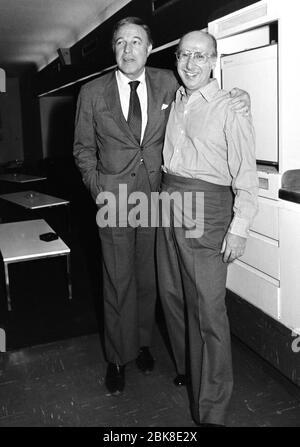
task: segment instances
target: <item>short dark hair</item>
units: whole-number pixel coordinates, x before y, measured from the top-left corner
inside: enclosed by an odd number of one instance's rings
[[[153,44],[152,36],[151,35],[151,31],[148,25],[146,23],[145,24],[141,18],[137,17],[129,16],[131,17],[127,17],[120,20],[114,25],[112,33],[112,47],[114,48],[115,35],[120,28],[125,25],[130,24],[141,26],[145,31],[147,35],[149,44]]]

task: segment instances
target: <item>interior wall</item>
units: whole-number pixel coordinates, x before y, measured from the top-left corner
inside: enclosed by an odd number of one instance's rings
[[[19,79],[17,77],[11,78],[6,78],[6,92],[0,94],[0,163],[3,164],[9,161],[16,160],[24,160],[23,143],[23,136],[22,125],[21,108]]]
[[[34,77],[36,73],[36,66],[30,66],[20,75],[20,86],[21,106],[23,130],[23,143],[24,159],[28,165],[34,164],[42,158],[41,132],[40,125],[39,100],[36,95],[34,83]]]
[[[41,132],[42,146],[42,158],[68,158],[72,156],[72,152],[74,128],[75,100],[73,96],[51,96],[49,97],[43,97],[39,99],[40,109]]]

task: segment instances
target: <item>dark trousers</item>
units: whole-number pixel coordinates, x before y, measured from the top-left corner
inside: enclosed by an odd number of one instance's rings
[[[129,226],[125,228],[99,228],[102,252],[103,279],[104,315],[105,343],[107,361],[123,365],[136,358],[140,347],[150,345],[155,313],[156,293],[156,282],[154,257],[155,251],[155,228],[144,228],[140,227],[134,228]],[[135,190],[144,192],[150,198],[150,187],[147,173],[143,165],[140,166]]]
[[[186,357],[189,361],[192,391],[192,415],[197,422],[223,424],[226,410],[231,396],[233,383],[232,371],[230,332],[225,303],[227,265],[223,261],[220,253],[223,240],[232,217],[232,194],[230,188],[216,185],[201,181],[170,175],[163,175],[162,191],[170,193],[176,191],[180,193],[189,192],[202,192],[204,200],[203,214],[204,224],[202,236],[195,238],[186,238],[186,226],[175,227],[173,219],[169,228],[159,228],[157,240],[158,275],[160,295],[165,315],[178,373],[184,374],[186,370]],[[188,352],[186,352],[186,337],[188,341]]]

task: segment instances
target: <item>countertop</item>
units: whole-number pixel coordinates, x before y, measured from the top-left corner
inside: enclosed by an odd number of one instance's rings
[[[279,191],[279,198],[290,202],[299,203],[300,205],[300,171],[299,169],[297,170],[291,170],[284,173],[282,179],[282,187]]]

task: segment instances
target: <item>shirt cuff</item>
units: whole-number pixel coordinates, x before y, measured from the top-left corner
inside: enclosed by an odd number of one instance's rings
[[[236,235],[244,238],[248,238],[249,235],[250,225],[248,220],[243,218],[238,217],[234,217],[229,227],[229,232]]]

